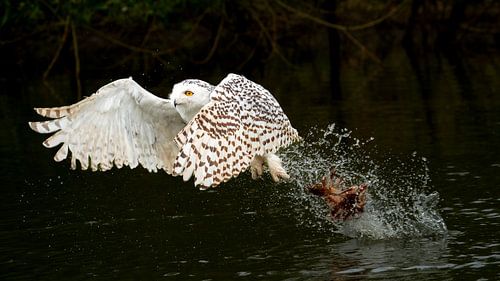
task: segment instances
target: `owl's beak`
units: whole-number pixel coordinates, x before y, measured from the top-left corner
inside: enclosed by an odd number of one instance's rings
[[[178,106],[177,105],[177,103],[175,99],[174,98],[173,103],[174,107]]]

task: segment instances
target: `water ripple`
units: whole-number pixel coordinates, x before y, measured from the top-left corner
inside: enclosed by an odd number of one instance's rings
[[[416,152],[402,160],[396,157],[379,153],[373,143],[373,138],[363,141],[352,136],[352,132],[345,129],[338,129],[332,124],[325,129],[312,128],[304,137],[304,141],[282,152],[285,165],[298,186],[304,187],[317,181],[333,167],[338,171],[348,185],[364,183],[369,183],[369,188],[365,212],[359,219],[351,220],[344,223],[334,223],[328,220],[328,211],[323,201],[308,194],[301,188],[295,188],[291,199],[302,206],[304,210],[315,217],[313,223],[307,215],[298,214],[300,220],[306,224],[315,227],[334,229],[338,232],[351,237],[366,237],[376,239],[381,239],[414,236],[439,235],[445,234],[447,230],[445,223],[438,211],[439,193],[431,192],[429,172],[426,158],[418,156]]]

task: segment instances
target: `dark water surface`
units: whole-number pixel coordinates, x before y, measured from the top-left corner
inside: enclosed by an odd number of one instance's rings
[[[27,121],[39,120],[31,110],[32,106],[52,106],[70,103],[76,100],[60,93],[75,91],[70,76],[51,78],[49,88],[40,81],[2,81],[0,98],[1,120],[0,162],[2,189],[0,217],[0,280],[26,279],[64,280],[90,278],[128,280],[162,279],[173,280],[346,280],[350,279],[445,280],[499,280],[500,273],[500,58],[493,56],[465,58],[458,65],[438,56],[431,57],[423,68],[412,65],[404,53],[393,52],[380,68],[368,70],[345,66],[342,73],[342,100],[332,99],[327,67],[321,60],[294,68],[285,67],[279,62],[271,63],[258,75],[250,77],[273,92],[296,127],[306,140],[305,144],[297,144],[281,153],[294,181],[274,185],[268,177],[259,181],[252,181],[248,172],[214,190],[198,191],[191,182],[185,183],[164,173],[150,174],[142,169],[125,169],[102,173],[69,170],[69,162],[53,163],[54,150],[49,150],[40,145],[44,138],[28,129]],[[337,226],[328,220],[323,202],[306,194],[301,186],[317,179],[333,164],[352,182],[367,181],[371,183],[367,212],[360,219]],[[103,74],[102,80],[83,79],[84,94],[88,95],[106,82],[120,77]],[[156,93],[168,94],[171,81],[152,86],[142,77],[144,87]],[[223,78],[223,74],[215,73],[202,78],[214,83]]]

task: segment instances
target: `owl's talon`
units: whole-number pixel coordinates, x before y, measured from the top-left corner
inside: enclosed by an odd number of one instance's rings
[[[271,171],[271,176],[273,180],[273,181],[278,182],[286,180],[288,180],[290,177],[284,170],[282,171]]]
[[[251,175],[253,180],[255,180],[261,177],[263,172],[261,167],[259,170],[259,168],[251,167]]]
[[[118,168],[128,165],[131,169],[140,166],[153,173],[161,169],[175,176],[181,176],[185,182],[194,176],[194,184],[202,189],[219,185],[248,170],[250,161],[252,178],[256,179],[264,173],[263,163],[267,163],[274,181],[289,178],[276,155],[270,153],[301,139],[281,107],[271,93],[262,86],[240,75],[228,74],[217,86],[198,79],[186,79],[174,85],[168,99],[155,96],[130,78],[116,80],[101,87],[93,94],[74,104],[60,107],[46,108],[35,108],[36,113],[50,119],[45,121],[29,122],[29,127],[36,132],[46,134],[55,133],[42,143],[48,148],[61,145],[53,159],[61,162],[70,155],[72,170],[80,166],[85,171],[88,167],[93,171],[111,169],[114,165]]]
[[[288,180],[290,177],[287,173],[285,169],[283,167],[281,163],[281,160],[277,155],[273,154],[269,154],[265,156],[265,159],[269,168],[269,171],[274,182],[279,182],[282,180]]]
[[[252,179],[256,180],[258,178],[262,176],[263,172],[264,158],[261,156],[255,156],[255,157],[250,164],[250,168],[252,176]]]

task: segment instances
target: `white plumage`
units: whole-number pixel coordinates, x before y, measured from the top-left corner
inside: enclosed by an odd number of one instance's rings
[[[196,185],[204,189],[224,182],[246,170],[251,166],[252,178],[262,175],[262,165],[266,162],[274,181],[288,178],[279,158],[274,154],[278,149],[300,139],[297,132],[292,126],[276,100],[266,89],[240,75],[230,74],[215,87],[201,80],[189,79],[174,85],[169,99],[162,99],[148,92],[130,78],[117,80],[101,88],[94,94],[73,105],[53,108],[35,108],[36,113],[54,120],[28,123],[32,129],[40,133],[55,133],[42,144],[49,148],[62,144],[55,156],[55,161],[62,161],[71,151],[71,168],[76,169],[78,160],[82,169],[108,170],[115,166],[119,168],[126,166],[133,168],[140,165],[152,172],[162,169],[174,175],[182,175],[184,180],[189,180],[194,174]]]

